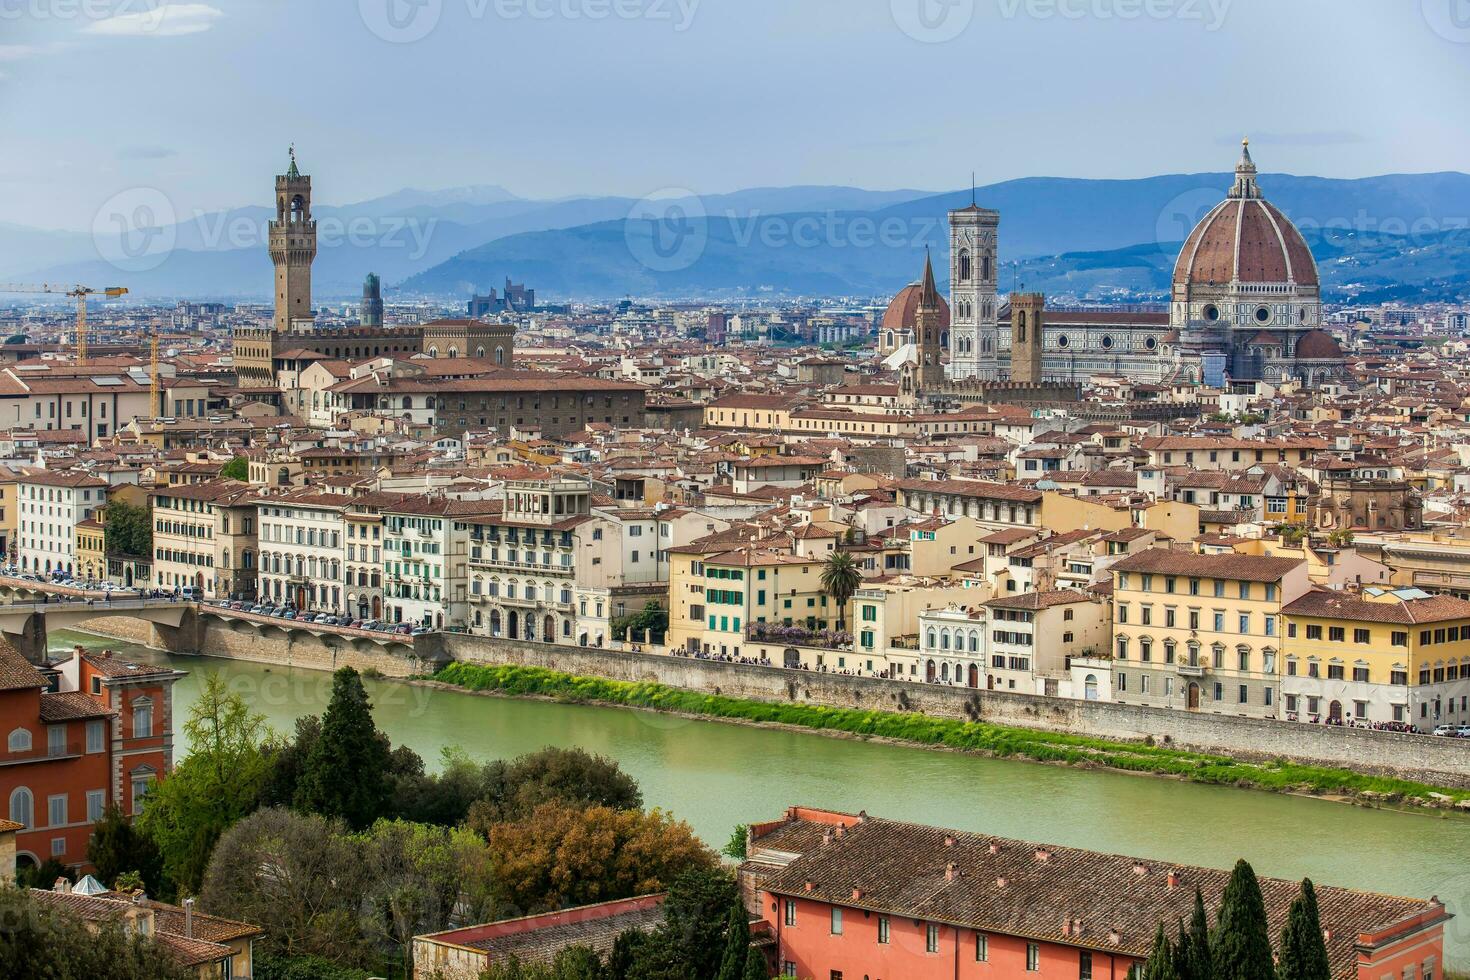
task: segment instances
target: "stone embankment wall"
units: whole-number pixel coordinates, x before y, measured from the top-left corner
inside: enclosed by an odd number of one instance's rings
[[[473,663],[526,665],[623,681],[644,681],[756,700],[801,703],[867,710],[915,711],[930,715],[1124,740],[1154,739],[1158,744],[1249,759],[1284,758],[1303,763],[1346,767],[1366,773],[1400,776],[1443,785],[1470,786],[1470,743],[1454,739],[1253,719],[1240,717],[829,674],[648,654],[636,654],[446,634],[438,637],[445,658]]]

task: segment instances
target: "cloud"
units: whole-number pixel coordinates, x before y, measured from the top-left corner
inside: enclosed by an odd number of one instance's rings
[[[89,23],[83,30],[85,34],[116,37],[174,37],[200,33],[210,30],[218,19],[224,16],[220,9],[201,3],[178,3],[160,2],[154,8],[124,13]]]
[[[0,62],[18,60],[30,57],[40,53],[40,49],[30,45],[0,45]]]
[[[177,155],[177,151],[171,148],[158,146],[132,146],[120,148],[117,152],[118,159],[125,160],[158,160],[172,157]]]

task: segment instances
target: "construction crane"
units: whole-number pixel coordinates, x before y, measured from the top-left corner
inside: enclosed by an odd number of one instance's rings
[[[0,293],[38,293],[62,295],[76,299],[77,305],[75,340],[77,364],[86,364],[88,355],[87,346],[87,318],[88,296],[99,295],[107,299],[115,299],[129,293],[128,288],[116,286],[96,288],[79,285],[68,286],[60,284],[0,284]]]

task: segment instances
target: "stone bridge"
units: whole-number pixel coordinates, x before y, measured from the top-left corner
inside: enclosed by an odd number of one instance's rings
[[[137,642],[175,653],[238,656],[240,646],[321,648],[331,663],[343,655],[387,654],[408,661],[418,670],[428,658],[418,657],[417,648],[430,646],[423,637],[331,626],[257,615],[210,604],[165,597],[157,598],[90,591],[18,579],[0,578],[0,635],[33,663],[45,660],[50,630],[84,628],[89,621],[112,620],[102,632],[120,635]],[[130,620],[139,630],[117,629]]]

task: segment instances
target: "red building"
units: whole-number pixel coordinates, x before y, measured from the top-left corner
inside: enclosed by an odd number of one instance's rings
[[[31,664],[6,644],[0,644],[0,795],[1,815],[23,826],[16,836],[17,865],[38,865],[52,856],[69,865],[84,865],[91,826],[114,801],[129,813],[137,813],[150,786],[168,772],[172,763],[172,686],[184,673],[152,664],[128,662],[109,653],[95,654],[78,649],[65,661],[40,667]]]
[[[751,826],[741,880],[747,900],[775,938],[776,968],[781,975],[826,980],[970,980],[1023,977],[1051,980],[1133,980],[1141,970],[1160,922],[1189,921],[1197,887],[1214,915],[1230,873],[852,815],[792,806],[783,819]],[[1442,970],[1444,925],[1450,917],[1442,903],[1319,886],[1317,896],[1334,977],[1379,980],[1384,977],[1437,980]],[[1273,942],[1277,942],[1300,883],[1261,878]]]

